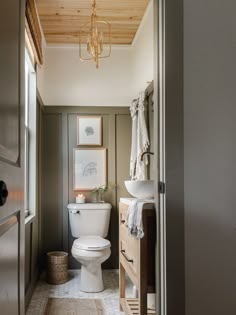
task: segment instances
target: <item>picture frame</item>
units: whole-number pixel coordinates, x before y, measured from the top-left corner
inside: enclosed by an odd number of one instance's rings
[[[75,148],[73,151],[73,190],[78,191],[76,190],[85,191],[90,191],[97,187],[107,184],[107,148]]]
[[[90,146],[101,146],[102,144],[102,116],[77,116],[77,145]]]

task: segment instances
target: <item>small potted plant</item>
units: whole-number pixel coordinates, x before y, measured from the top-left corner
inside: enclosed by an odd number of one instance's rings
[[[105,202],[104,199],[104,193],[108,190],[108,186],[106,185],[101,185],[103,186],[96,187],[92,190],[93,196],[93,202],[101,202],[99,203]]]
[[[103,186],[99,186],[98,189],[98,202],[105,202],[104,199],[104,193],[108,190],[108,186],[106,185],[101,185]]]

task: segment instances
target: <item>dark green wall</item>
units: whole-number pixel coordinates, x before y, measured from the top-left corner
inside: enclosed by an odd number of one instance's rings
[[[129,197],[124,185],[124,180],[129,178],[129,165],[131,141],[131,120],[128,108],[120,107],[64,107],[48,106],[44,107],[43,120],[43,140],[42,163],[42,193],[41,197],[42,215],[41,233],[42,241],[42,253],[45,255],[47,251],[56,250],[64,250],[70,252],[72,245],[73,239],[70,232],[69,226],[67,204],[70,202],[75,202],[75,196],[79,193],[73,190],[73,148],[78,147],[76,143],[77,127],[77,115],[102,115],[103,129],[103,147],[107,147],[107,175],[108,183],[115,184],[116,187],[108,190],[105,195],[105,201],[110,202],[112,206],[111,218],[108,238],[111,242],[112,246],[111,250],[112,252],[111,256],[104,264],[104,268],[118,268],[118,205],[120,197]],[[70,263],[69,268],[78,268],[79,264],[70,256]],[[87,201],[91,200],[92,196],[91,192],[85,192]]]
[[[40,199],[41,187],[40,183],[41,177],[40,178],[41,170],[41,165],[42,129],[41,122],[42,124],[42,108],[39,99],[37,101],[37,110],[36,114],[37,118],[36,137],[36,154],[37,158],[36,167],[36,209],[31,209],[34,211],[33,215],[26,219],[25,228],[25,302],[26,308],[28,307],[36,282],[38,279],[40,271],[40,226],[41,210]]]

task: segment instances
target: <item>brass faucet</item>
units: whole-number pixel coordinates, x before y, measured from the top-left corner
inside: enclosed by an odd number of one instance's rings
[[[142,153],[141,157],[141,161],[143,161],[143,156],[146,154],[150,155],[154,155],[154,152],[148,151],[146,151]]]

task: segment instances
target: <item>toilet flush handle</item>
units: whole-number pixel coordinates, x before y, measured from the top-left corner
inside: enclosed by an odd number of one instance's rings
[[[71,210],[70,212],[73,214],[79,214],[80,212],[80,210]]]

